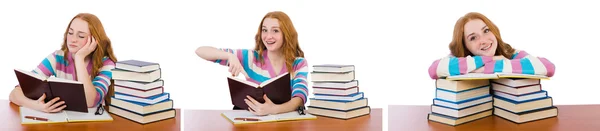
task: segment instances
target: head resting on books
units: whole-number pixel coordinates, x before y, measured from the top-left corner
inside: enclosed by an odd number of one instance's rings
[[[489,19],[481,13],[471,12],[466,14],[462,17],[458,19],[455,25],[453,35],[452,41],[449,46],[450,49],[453,56],[459,57],[474,56],[492,56],[501,55],[507,58],[511,58],[512,55],[515,51],[511,46],[503,41],[501,37],[500,32],[497,26]]]

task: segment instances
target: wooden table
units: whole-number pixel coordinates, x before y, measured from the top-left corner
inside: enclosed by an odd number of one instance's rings
[[[596,131],[600,130],[600,105],[557,105],[559,114],[558,117],[550,118],[521,124],[517,124],[497,116],[491,116],[468,123],[456,126],[455,127],[427,120],[427,114],[430,113],[430,106],[418,106],[390,105],[388,109],[388,130],[393,131],[416,130],[414,131],[429,130],[434,131],[441,130],[445,131],[447,130],[451,131],[455,130],[460,131],[496,131],[519,131],[517,130],[526,131],[543,131],[547,130],[566,131]]]
[[[40,130],[47,131],[74,131],[95,130],[122,131],[180,131],[180,109],[176,109],[176,119],[169,119],[157,122],[144,125],[139,124],[121,117],[111,114],[111,115],[114,120],[111,122],[91,122],[69,123],[43,124],[21,125],[21,121],[19,111],[19,107],[12,103],[7,100],[0,100],[0,110],[1,114],[0,123],[0,130],[3,131]]]
[[[286,121],[278,122],[250,124],[234,125],[220,115],[227,110],[184,110],[184,130],[189,131],[204,130],[211,131],[215,130],[216,131],[253,130],[268,131],[297,131],[301,130],[308,131],[317,131],[321,130],[326,131],[334,131],[338,130],[343,131],[382,131],[382,108],[373,108],[370,115],[359,117],[353,119],[345,120],[336,119],[318,116],[315,120]]]

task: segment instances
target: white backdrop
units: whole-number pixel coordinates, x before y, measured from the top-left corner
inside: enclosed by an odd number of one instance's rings
[[[598,4],[571,0],[545,1],[436,0],[406,1],[379,1],[371,0],[337,1],[304,0],[298,1],[269,0],[209,1],[172,1],[166,2],[126,1],[62,1],[58,2],[40,1],[19,1],[15,3],[0,2],[0,42],[3,59],[0,69],[0,99],[8,99],[9,93],[17,82],[12,68],[32,69],[47,55],[61,46],[62,36],[70,19],[79,12],[89,12],[97,15],[103,23],[106,31],[112,41],[115,53],[119,60],[135,59],[161,63],[166,92],[170,92],[177,108],[192,109],[232,109],[226,82],[227,68],[201,59],[193,53],[198,46],[209,46],[235,48],[253,48],[254,36],[263,15],[270,11],[280,10],[286,12],[291,18],[299,34],[299,41],[309,65],[322,64],[355,64],[357,70],[356,77],[360,82],[361,89],[369,99],[369,105],[375,108],[385,108],[391,104],[430,105],[434,96],[434,81],[429,78],[427,70],[433,61],[448,54],[448,44],[451,40],[454,23],[461,16],[470,11],[480,12],[487,16],[500,28],[503,39],[514,47],[525,50],[534,55],[546,57],[556,65],[558,71],[551,80],[543,81],[543,87],[554,99],[554,104],[599,104],[600,100],[592,98],[600,89],[594,80],[598,72],[597,48],[600,25]]]

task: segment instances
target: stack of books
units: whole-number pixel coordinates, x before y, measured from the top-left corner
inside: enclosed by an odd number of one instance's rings
[[[115,81],[114,96],[111,96],[111,100],[109,108],[109,112],[114,114],[139,123],[145,124],[175,117],[175,111],[173,108],[173,102],[170,98],[169,93],[164,92],[164,82],[161,78],[161,70],[159,64],[155,63],[135,60],[129,60],[125,61],[120,61],[116,63],[116,67],[112,71],[112,76]]]
[[[492,85],[494,97],[494,114],[498,116],[516,123],[523,123],[548,118],[554,117],[558,115],[558,109],[553,104],[552,97],[548,96],[547,92],[541,89],[541,84],[540,79],[514,78],[508,78],[506,79],[498,79],[492,80]]]
[[[436,94],[431,107],[431,113],[427,115],[429,120],[454,126],[466,123],[493,115],[493,98],[490,92],[490,81],[486,79],[470,80],[458,80],[436,79]]]
[[[364,93],[359,91],[358,80],[355,80],[355,69],[354,65],[314,65],[311,74],[313,85],[314,98],[310,98],[310,106],[308,106],[308,112],[314,115],[324,116],[341,119],[349,119],[370,114],[370,108],[368,104],[367,98],[364,97]]]

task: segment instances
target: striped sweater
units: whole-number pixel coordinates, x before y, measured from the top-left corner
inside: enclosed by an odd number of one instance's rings
[[[45,75],[47,77],[54,76],[58,78],[62,78],[72,80],[77,80],[77,75],[75,69],[74,59],[72,54],[69,54],[67,59],[64,58],[65,54],[62,50],[58,50],[46,57],[33,71],[34,73],[41,74]],[[92,79],[92,83],[94,86],[97,94],[94,100],[94,107],[102,103],[108,91],[108,86],[111,84],[110,79],[112,79],[112,74],[111,69],[115,69],[115,64],[112,60],[107,57],[103,57],[103,65],[100,69],[99,74]],[[91,76],[92,70],[92,61],[87,66],[87,71]]]
[[[265,50],[262,56],[258,56],[258,51],[245,49],[225,49],[224,47],[223,51],[231,53],[235,55],[239,60],[245,71],[248,75],[247,80],[254,83],[259,84],[269,79],[280,75],[288,72],[288,71],[285,65],[281,68],[278,74],[275,74],[275,70],[268,59],[268,54]],[[298,97],[302,99],[305,104],[308,92],[307,84],[308,65],[306,60],[301,57],[297,57],[292,65],[293,73],[289,75],[293,78],[291,78],[291,83],[290,87],[292,91],[291,97]],[[213,61],[222,65],[227,66],[229,61],[225,60],[218,59]],[[261,64],[257,57],[262,57],[264,61],[264,64]]]
[[[524,51],[516,51],[509,60],[493,60],[493,57],[489,56],[476,56],[458,57],[450,56],[437,60],[433,62],[429,69],[429,74],[432,79],[435,79],[448,76],[462,75],[473,71],[479,68],[484,67],[483,73],[489,74],[498,73],[514,73],[521,74],[544,75],[550,77],[554,76],[555,69],[555,65],[545,58],[541,57],[537,57],[530,55]]]

